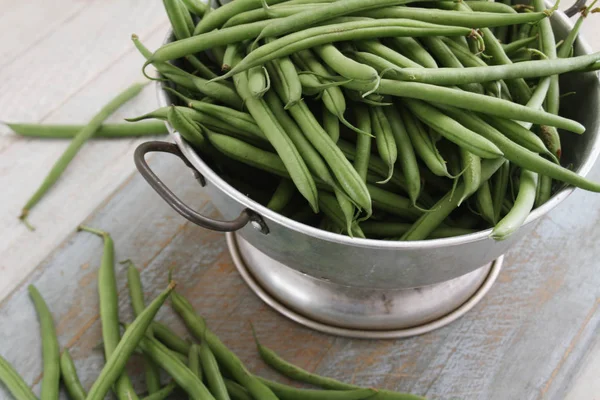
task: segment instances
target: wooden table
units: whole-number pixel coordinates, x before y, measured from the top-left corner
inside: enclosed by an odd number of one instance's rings
[[[86,388],[94,381],[102,362],[95,277],[103,248],[99,237],[74,231],[80,222],[112,232],[119,260],[130,258],[140,267],[148,299],[158,293],[166,284],[168,268],[173,268],[182,292],[191,297],[196,308],[223,339],[256,373],[274,376],[258,358],[250,336],[249,321],[253,322],[263,342],[302,367],[351,382],[408,391],[435,399],[600,399],[600,276],[598,269],[600,230],[594,228],[600,217],[600,196],[578,191],[540,223],[534,233],[508,254],[499,279],[487,297],[466,316],[444,328],[422,336],[403,340],[371,341],[336,338],[305,329],[273,312],[250,292],[233,267],[223,236],[193,226],[170,209],[136,173],[131,154],[141,140],[94,140],[85,146],[58,184],[34,210],[29,217],[38,230],[29,233],[16,219],[23,204],[67,145],[65,141],[30,140],[12,136],[6,127],[0,127],[0,351],[38,391],[41,363],[39,327],[25,287],[34,283],[45,297],[54,314],[61,346],[70,348]],[[139,77],[142,60],[129,41],[130,33],[137,33],[150,48],[157,47],[168,26],[160,1],[78,1],[0,0],[0,83],[0,119],[9,121],[84,122],[117,92]],[[149,157],[152,167],[183,199],[204,213],[217,213],[181,162],[169,156]],[[149,86],[141,96],[124,107],[110,119],[114,121],[155,108],[154,88]],[[131,318],[123,266],[118,268],[122,320]],[[596,51],[600,48],[600,29],[590,22],[583,28]],[[158,316],[184,334],[184,330],[168,306]],[[139,366],[132,365],[131,374],[141,380]],[[600,166],[591,175],[600,180]],[[1,399],[9,396],[0,388]]]

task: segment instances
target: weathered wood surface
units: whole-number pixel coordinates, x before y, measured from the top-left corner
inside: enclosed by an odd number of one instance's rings
[[[561,207],[540,223],[533,234],[509,254],[499,280],[483,302],[464,317],[447,327],[419,337],[403,340],[372,341],[337,338],[305,329],[273,312],[248,290],[233,267],[222,235],[210,232],[187,223],[167,206],[138,175],[131,178],[84,223],[112,232],[119,260],[132,258],[140,269],[148,298],[155,296],[166,285],[168,269],[172,267],[180,290],[191,298],[196,308],[223,339],[257,374],[273,375],[258,358],[250,335],[249,322],[253,321],[263,342],[297,364],[320,373],[362,384],[409,391],[437,399],[563,399],[582,366],[588,352],[597,343],[600,320],[600,276],[597,272],[595,244],[600,238],[595,222],[600,218],[600,198],[580,191],[569,198]],[[54,313],[61,345],[71,349],[85,385],[90,386],[102,363],[101,352],[94,350],[101,340],[97,309],[96,274],[102,250],[101,239],[86,233],[73,233],[63,245],[37,268],[20,287],[0,304],[0,352],[14,364],[30,383],[37,385],[40,379],[40,341],[36,319],[25,286],[32,282],[42,291]],[[215,215],[214,208],[206,199],[186,168],[168,155],[153,159],[152,166],[188,202],[203,212]],[[121,310],[125,319],[130,315],[124,267],[118,267]],[[159,319],[184,331],[168,306],[160,314]],[[130,372],[139,377],[141,371],[133,365]],[[600,168],[596,168],[593,178],[600,179]]]
[[[32,234],[16,221],[21,207],[67,144],[63,141],[40,141],[13,137],[0,125],[0,352],[38,389],[41,361],[39,332],[33,308],[25,290],[31,282],[41,290],[54,313],[62,346],[71,348],[86,387],[96,378],[103,358],[95,348],[100,341],[96,289],[96,274],[102,249],[99,237],[73,231],[91,213],[86,223],[111,231],[116,242],[118,259],[132,258],[140,267],[148,299],[165,287],[167,269],[173,265],[181,288],[214,329],[257,373],[274,376],[257,358],[247,323],[252,319],[263,341],[293,362],[320,373],[363,384],[411,391],[436,399],[600,399],[600,274],[596,273],[600,231],[594,228],[600,212],[600,197],[578,191],[538,226],[535,233],[509,254],[498,282],[484,301],[462,319],[445,328],[417,338],[394,341],[360,341],[321,335],[288,321],[266,307],[248,290],[232,267],[223,236],[194,227],[170,210],[134,171],[131,153],[140,140],[94,141],[86,145],[65,176],[32,213],[31,220],[38,230]],[[142,60],[130,44],[129,35],[135,32],[153,49],[161,42],[167,25],[161,3],[135,0],[78,1],[0,0],[0,83],[0,119],[54,122],[84,122],[117,92],[139,77]],[[186,201],[209,213],[216,212],[178,160],[154,156],[152,164]],[[140,97],[123,108],[112,120],[146,111],[155,107],[153,88],[148,88]],[[582,28],[595,51],[600,50],[600,26],[591,21]],[[118,269],[123,319],[130,316],[123,268]],[[167,306],[159,318],[184,330]],[[131,374],[140,377],[139,368],[131,364]],[[0,387],[0,400],[9,397]],[[597,167],[593,177],[600,180],[600,171]]]

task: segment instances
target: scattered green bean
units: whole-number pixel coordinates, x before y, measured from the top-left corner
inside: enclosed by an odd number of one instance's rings
[[[65,348],[60,358],[60,365],[61,377],[69,395],[72,400],[85,400],[87,394],[80,381],[73,361],[70,354],[69,350]]]
[[[148,121],[150,122],[128,123],[110,123],[101,125],[93,137],[102,138],[123,138],[162,135],[169,133],[165,124],[159,121]],[[74,138],[85,126],[81,125],[49,124],[25,123],[4,123],[16,134],[27,137],[50,139]]]

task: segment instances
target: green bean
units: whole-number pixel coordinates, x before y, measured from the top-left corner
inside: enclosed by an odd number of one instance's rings
[[[352,391],[365,389],[359,386],[342,382],[335,379],[321,376],[302,369],[290,363],[283,359],[272,350],[261,344],[256,339],[256,344],[261,358],[271,367],[285,376],[300,382],[308,383],[326,389],[340,391]],[[405,393],[396,392],[385,390],[377,390],[377,394],[367,397],[371,400],[414,400],[423,399],[422,397]]]
[[[481,170],[481,158],[473,154],[461,147],[460,149],[461,165],[463,172],[464,189],[463,197],[459,200],[458,205],[460,206],[463,200],[469,197],[476,192],[478,187],[480,186]]]
[[[394,222],[365,221],[360,224],[363,231],[367,237],[378,238],[383,238],[400,237],[409,230],[412,224],[408,223]],[[444,227],[442,226],[437,228],[428,236],[433,239],[451,237],[470,234],[476,231],[472,229],[451,227]]]
[[[522,168],[519,183],[519,190],[514,204],[512,208],[506,216],[496,224],[490,236],[496,240],[505,240],[517,230],[525,221],[532,209],[534,205],[536,194],[536,188],[538,179],[537,174]]]
[[[375,135],[375,140],[378,152],[380,156],[384,161],[388,168],[388,174],[382,183],[386,183],[392,178],[394,170],[394,165],[397,159],[397,148],[393,133],[389,122],[381,107],[370,107],[370,117],[372,125],[372,130]]]
[[[234,83],[237,89],[244,100],[245,105],[263,132],[275,149],[289,172],[292,180],[300,192],[307,200],[315,212],[318,212],[318,196],[315,184],[312,176],[297,149],[273,114],[269,109],[264,100],[254,98],[251,94],[248,88],[248,80],[245,74],[237,74],[234,78]]]
[[[68,349],[65,349],[60,358],[60,366],[61,376],[71,400],[84,400],[87,395],[79,379],[75,366]]]
[[[524,24],[522,25],[521,25],[518,31],[518,33],[516,37],[516,40],[520,40],[528,38],[530,35],[532,25],[528,24]]]
[[[277,400],[277,398],[270,389],[249,373],[239,358],[224,345],[217,336],[208,329],[204,320],[194,312],[189,303],[183,296],[175,293],[172,303],[175,310],[182,318],[186,325],[193,335],[207,344],[219,363],[231,374],[234,379],[247,389],[251,396],[256,399],[267,400]]]
[[[411,37],[393,37],[388,40],[391,46],[419,65],[426,68],[437,68],[437,63],[429,53],[422,46],[418,41]]]
[[[187,341],[182,339],[169,328],[165,325],[159,322],[154,321],[151,326],[153,333],[159,341],[170,349],[180,354],[188,355],[191,343]]]
[[[0,356],[0,380],[16,400],[37,400],[37,398],[28,385],[7,360]]]
[[[114,244],[110,235],[106,232],[82,225],[78,227],[78,231],[85,231],[94,234],[103,238],[104,243],[104,247],[101,264],[98,273],[98,289],[103,342],[105,359],[108,360],[112,357],[121,340],[118,311],[118,294],[115,275],[114,262]],[[114,380],[111,374],[109,385],[106,385],[107,380],[103,381],[97,380],[93,387],[97,386],[93,395],[98,397],[91,397],[92,391],[88,393],[88,399],[103,399],[106,394],[104,387],[108,391],[113,384],[115,385],[115,393],[119,399],[137,399],[131,381],[125,372],[121,373],[124,370],[121,368],[115,373]],[[126,362],[125,358],[122,365]]]
[[[199,22],[194,31],[193,34],[199,36],[203,33],[212,31],[220,27],[231,18],[243,12],[261,8],[262,4],[261,0],[235,0],[237,1],[225,4],[209,13]],[[281,2],[283,0],[270,0],[271,5]],[[218,44],[223,45],[224,43]]]
[[[329,135],[334,142],[338,141],[340,133],[340,128],[339,121],[338,117],[325,108],[323,108],[322,115],[322,124],[324,129]]]
[[[40,323],[40,328],[42,336],[43,370],[43,377],[41,387],[41,400],[47,400],[58,399],[59,393],[60,371],[60,359],[59,346],[53,319],[46,303],[40,293],[33,285],[29,285],[28,290],[36,309]]]
[[[215,400],[206,387],[198,377],[180,360],[169,351],[167,347],[155,339],[145,336],[140,340],[139,345],[143,352],[152,358],[154,362],[167,372],[174,380],[177,384],[180,387],[194,399],[201,400]]]
[[[419,67],[420,65],[409,58],[399,53],[384,45],[375,39],[370,40],[358,41],[354,43],[358,49],[373,55],[379,56],[380,57],[399,67]]]
[[[414,146],[415,152],[422,160],[432,173],[438,176],[449,176],[445,161],[439,153],[431,139],[418,120],[408,110],[401,106],[399,109],[401,117],[411,142]]]
[[[224,23],[221,29],[242,25],[254,22],[266,20],[271,18],[270,12],[271,8],[267,9],[262,8],[243,12],[236,15],[231,18]],[[291,10],[290,10],[290,15],[296,12]],[[304,6],[300,6],[301,9],[304,10]],[[291,8],[297,8],[292,6]]]
[[[502,45],[503,49],[507,56],[511,57],[515,55],[518,51],[537,41],[539,39],[535,36],[531,36],[533,37],[528,37],[518,40],[513,41],[510,43]]]
[[[356,13],[367,10],[392,5],[409,3],[413,0],[379,0],[376,2],[366,2],[362,0],[340,0],[335,2],[321,5],[317,11],[310,9],[303,12],[273,21],[262,30],[257,40],[266,37],[280,37],[288,33],[297,32],[321,22],[345,15]]]
[[[456,209],[464,191],[464,183],[459,183],[455,190],[451,190],[434,205],[431,211],[422,215],[401,238],[401,240],[424,240],[447,218],[450,213]],[[501,166],[504,161],[501,157],[497,159],[484,160],[481,165],[481,178],[480,182],[487,182],[491,177]]]
[[[399,79],[438,85],[458,85],[470,83],[477,83],[502,79],[509,80],[520,78],[532,78],[564,73],[583,68],[599,60],[600,60],[600,52],[597,53],[565,59],[525,61],[517,64],[488,66],[486,67],[475,67],[466,69],[454,68],[427,69],[417,68],[405,68],[398,72]]]
[[[353,59],[364,65],[367,65],[375,69],[377,73],[382,75],[386,74],[393,77],[395,72],[399,69],[399,67],[386,59],[377,55],[368,52],[356,51],[349,54]]]
[[[370,161],[372,141],[371,135],[357,135],[356,148],[354,162],[353,166],[363,181],[366,182],[366,179]],[[372,125],[370,115],[367,108],[361,105],[356,105],[354,109],[357,121],[358,128],[365,132],[370,134]]]
[[[568,34],[559,50],[558,49],[557,57],[561,58],[565,58],[569,56],[572,52],[574,43],[578,36],[583,22],[587,17],[589,13],[597,2],[597,0],[594,0],[590,5],[585,7],[580,11],[580,16]]]
[[[324,91],[322,97],[323,103],[328,110],[333,114],[337,116],[342,123],[349,128],[358,133],[365,134],[365,132],[359,130],[348,122],[344,117],[344,113],[346,109],[346,102],[343,93],[336,83],[330,87],[323,87]],[[292,58],[296,64],[317,74],[323,75],[327,75],[329,71],[315,58],[311,51],[304,50],[292,55]],[[277,89],[276,85],[276,90],[280,93],[282,89]],[[281,82],[277,84],[281,87]]]
[[[495,211],[493,205],[491,190],[490,186],[489,181],[484,181],[486,182],[482,182],[480,186],[476,192],[476,203],[478,211],[482,218],[491,224],[495,225],[497,221],[495,218]]]
[[[150,136],[166,134],[169,132],[163,122],[151,121],[150,122],[130,123],[111,123],[101,125],[94,137],[103,138],[118,138]],[[74,138],[86,125],[47,124],[27,123],[3,123],[7,126],[16,134],[27,137],[44,138],[52,139],[57,138]]]
[[[344,231],[351,237],[366,238],[357,223],[347,218],[347,212],[343,210],[339,203],[339,199],[325,192],[321,192],[319,195],[319,202],[320,208],[323,212],[333,223],[337,227],[343,232]],[[350,213],[352,215],[353,208]]]
[[[552,62],[557,59],[556,44],[553,30],[549,19],[546,19],[539,22],[539,33],[542,52],[549,58],[548,62]],[[559,86],[558,75],[548,73],[547,75],[552,75],[550,78],[550,85],[546,99],[546,107],[548,111],[553,114],[558,114],[559,110],[560,93]],[[534,10],[539,11],[545,8],[544,0],[533,0]],[[573,60],[579,58],[577,57],[570,59]]]
[[[174,129],[181,134],[184,138],[186,140],[195,147],[199,149],[206,149],[206,141],[202,133],[200,126],[185,114],[180,111],[175,105],[171,105],[167,114],[167,119]]]
[[[538,207],[542,205],[547,202],[550,198],[552,193],[552,178],[547,176],[541,175],[537,183],[537,188],[535,202],[535,206]]]
[[[503,201],[506,196],[508,187],[510,171],[510,161],[505,161],[501,168],[500,168],[492,178],[492,203],[494,211],[494,220],[499,221],[501,216],[502,206]]]
[[[482,137],[477,133],[466,128],[437,110],[436,108],[424,102],[416,100],[405,99],[404,102],[417,118],[434,129],[447,139],[476,155],[483,158],[495,158],[503,155],[499,148],[488,140]]]
[[[206,376],[208,387],[216,400],[229,400],[229,396],[225,384],[214,355],[207,344],[204,341],[199,348],[199,352],[202,368]]]
[[[260,377],[257,378],[266,385],[277,395],[280,400],[295,400],[299,399],[308,400],[358,400],[371,398],[377,393],[376,389],[335,390],[326,390],[304,389],[297,388],[276,382]]]
[[[93,136],[105,120],[112,114],[123,104],[134,97],[145,87],[145,83],[137,83],[132,85],[113,99],[100,110],[89,122],[83,129],[78,132],[65,151],[55,163],[41,185],[29,199],[23,208],[19,218],[26,222],[27,217],[31,209],[42,199],[45,194],[56,182],[76,155],[79,150],[87,140]]]
[[[200,356],[199,352],[201,347],[196,344],[192,344],[189,351],[188,356],[188,367],[200,381],[203,381],[203,370],[201,366]]]
[[[330,43],[348,40],[354,40],[386,37],[407,36],[418,37],[436,35],[455,36],[467,35],[471,33],[470,28],[440,26],[423,22],[397,19],[379,19],[377,20],[365,20],[340,23],[314,27],[290,34],[273,41],[258,48],[249,54],[237,65],[224,75],[220,76],[218,80],[226,79],[238,73],[276,58],[286,56],[299,51]],[[159,53],[160,49],[153,56],[158,61],[163,61],[164,55]],[[177,44],[185,41],[178,41]]]
[[[384,112],[389,122],[396,144],[398,150],[399,162],[405,177],[406,183],[406,190],[414,206],[419,196],[421,189],[421,179],[419,171],[414,148],[405,125],[397,111],[392,108],[385,108]]]
[[[367,187],[373,199],[373,206],[378,209],[385,211],[391,214],[399,216],[412,221],[416,220],[421,216],[423,212],[413,206],[413,204],[411,200],[405,197],[384,190],[372,184],[367,184]]]
[[[129,358],[143,338],[148,328],[162,305],[170,295],[175,286],[175,283],[170,283],[166,290],[157,296],[126,330],[122,338],[107,357],[107,361],[98,378],[91,388],[87,397],[88,400],[104,399],[113,384],[117,385],[117,392],[119,392],[118,382],[122,380],[124,368]],[[136,397],[132,390],[126,398],[130,399]],[[106,346],[107,337],[104,337],[105,345]],[[107,300],[101,298],[101,308],[103,300]],[[118,320],[117,322],[117,335],[118,333]]]
[[[600,192],[600,184],[589,180],[568,169],[562,167],[515,143],[509,139],[475,115],[452,107],[438,105],[445,113],[466,127],[477,132],[491,141],[499,147],[504,153],[504,157],[514,164],[522,168],[528,169],[541,175],[546,175],[563,182],[583,189],[595,192]]]
[[[378,93],[421,100],[430,103],[438,103],[478,112],[510,119],[519,120],[548,125],[578,133],[585,132],[585,127],[578,122],[527,107],[504,100],[482,95],[457,90],[449,88],[420,83],[395,81],[382,79],[378,91]],[[360,89],[361,85],[350,82],[343,85],[352,89]]]
[[[135,266],[132,261],[128,260],[124,263],[128,263],[127,277],[129,293],[132,306],[135,315],[139,316],[143,311],[146,308],[139,270]],[[146,385],[149,393],[152,394],[160,390],[160,372],[155,364],[149,358],[145,358],[144,362],[146,379]],[[153,336],[152,327],[149,327],[146,335]]]
[[[227,379],[225,379],[225,384],[227,388],[229,394],[232,400],[252,400],[252,399],[244,387],[240,385],[234,381]]]
[[[486,2],[474,0],[469,0],[464,3],[470,7],[473,11],[484,12],[491,12],[507,14],[514,14],[518,12],[509,5],[504,4],[499,2]]]
[[[334,71],[346,78],[355,80],[359,80],[367,82],[376,83],[378,76],[378,72],[373,68],[367,65],[357,62],[346,56],[333,45],[331,44],[326,44],[324,45],[315,47],[314,51],[318,54],[325,63]],[[338,0],[342,2],[349,0]]]
[[[266,70],[263,66],[258,66],[249,69],[247,73],[248,73],[248,89],[253,97],[258,99],[262,97],[269,88],[268,76]]]
[[[206,12],[208,5],[199,0],[182,0],[182,1],[190,12],[198,16],[198,17],[202,17]]]
[[[513,14],[504,15],[493,12],[477,12],[451,11],[421,8],[397,6],[392,7],[386,7],[361,13],[361,16],[376,18],[402,18],[413,19],[425,22],[434,23],[442,25],[467,27],[472,28],[486,28],[507,26],[515,24],[528,24],[535,23],[549,16],[544,12]]]
[[[292,61],[287,57],[283,57],[267,63],[267,70],[268,70],[272,80],[276,79],[281,83],[282,91],[280,95],[285,104],[286,109],[299,101],[302,97],[302,86],[300,78]]]
[[[483,119],[516,143],[534,152],[544,154],[549,154],[543,141],[536,135],[534,133],[515,122],[510,120],[492,116],[484,116]]]
[[[149,395],[142,399],[143,400],[163,400],[167,398],[174,390],[176,387],[175,383],[172,382],[167,385],[158,391],[150,395]]]
[[[281,180],[275,191],[272,196],[266,207],[276,212],[281,212],[284,208],[289,203],[295,192],[295,186],[290,180],[286,179],[281,179]]]

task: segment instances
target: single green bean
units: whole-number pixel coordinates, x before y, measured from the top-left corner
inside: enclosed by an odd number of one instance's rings
[[[508,101],[491,97],[444,87],[420,83],[394,81],[386,79],[382,79],[377,93],[421,100],[430,103],[438,103],[446,105],[497,116],[509,119],[519,120],[548,125],[578,133],[583,133],[586,128],[582,125],[575,121],[541,111],[532,109],[519,104],[515,104]],[[343,85],[348,88],[361,90],[362,85],[350,82]]]
[[[378,56],[399,67],[420,67],[421,65],[407,57],[391,49],[375,39],[369,40],[357,41],[354,43],[359,50]]]
[[[205,14],[208,7],[208,5],[199,0],[182,0],[182,1],[190,12],[194,14],[199,17],[201,17]]]
[[[531,24],[524,24],[522,25],[521,25],[518,31],[516,38],[516,40],[520,40],[525,39],[530,37],[530,34],[532,26]],[[525,15],[530,13],[524,13]],[[524,14],[519,14],[522,15]]]
[[[481,172],[481,158],[473,154],[461,147],[460,149],[461,165],[462,169],[464,172],[462,176],[464,183],[464,190],[463,197],[459,201],[458,205],[460,206],[463,200],[469,197],[476,192],[478,187],[480,186]]]
[[[319,202],[320,208],[323,212],[340,231],[345,232],[351,237],[365,238],[364,234],[356,222],[352,221],[352,218],[348,220],[346,211],[342,209],[339,203],[339,199],[325,192],[321,192],[319,195]],[[352,215],[353,208],[350,213]]]
[[[379,19],[377,20],[366,20],[338,23],[310,28],[284,36],[260,47],[249,54],[238,64],[228,72],[216,79],[222,80],[253,67],[277,58],[289,55],[299,51],[330,43],[349,40],[368,39],[374,38],[404,36],[418,37],[425,36],[456,36],[467,35],[471,33],[470,28],[440,26],[418,21],[395,19]],[[154,59],[158,61],[164,61],[164,53],[159,53],[160,49],[153,54]],[[183,43],[183,40],[174,43]]]
[[[228,400],[230,399],[216,359],[206,342],[203,342],[199,349],[200,361],[207,381],[208,387],[216,400]]]
[[[547,176],[540,176],[537,184],[537,188],[535,202],[535,206],[538,207],[542,205],[547,202],[550,198],[552,193],[552,178]]]
[[[398,150],[399,162],[406,181],[406,190],[414,206],[419,196],[421,189],[421,179],[415,153],[415,150],[407,131],[406,127],[399,114],[394,108],[385,108],[384,112],[389,122],[396,144]]]
[[[513,80],[517,78],[533,78],[565,73],[583,68],[600,60],[600,52],[591,54],[564,59],[526,61],[517,64],[503,65],[497,65],[484,67],[462,68],[443,68],[435,69],[407,68],[403,69],[397,73],[398,79],[403,80],[439,85],[460,85],[470,83],[477,83],[502,79],[509,80]]]
[[[411,37],[393,37],[389,39],[390,45],[402,54],[403,54],[414,62],[425,68],[437,68],[438,66],[435,60],[418,41]]]
[[[539,22],[539,34],[541,46],[541,50],[548,58],[551,63],[557,59],[556,42],[550,19],[546,19]],[[546,107],[547,111],[553,114],[559,114],[560,93],[558,75],[554,74],[546,74],[551,75],[550,80],[550,85],[546,99]],[[545,8],[544,0],[533,0],[533,3],[535,11],[539,11]],[[570,59],[573,60],[579,57],[575,57]]]
[[[486,182],[482,182],[480,186],[476,192],[476,203],[478,211],[482,218],[491,224],[495,225],[497,221],[495,218],[495,211],[493,205],[491,190],[490,186],[489,181],[484,181]]]
[[[385,238],[400,237],[409,230],[412,224],[409,223],[397,222],[366,221],[359,224],[367,237],[378,238]],[[428,236],[433,239],[451,237],[469,234],[476,232],[472,229],[451,227],[444,227],[442,226],[437,228]]]
[[[262,0],[237,0],[234,2],[229,2],[205,15],[203,19],[197,25],[193,33],[195,35],[199,35],[203,33],[212,31],[219,28],[231,18],[243,12],[257,9],[262,7]],[[270,0],[271,5],[284,1],[282,0]]]
[[[139,316],[146,307],[144,297],[140,274],[138,270],[131,260],[127,260],[128,267],[127,274],[127,278],[129,293],[132,306],[135,316]],[[160,372],[157,366],[149,358],[145,357],[144,364],[146,380],[146,384],[149,394],[152,394],[160,390]],[[147,331],[147,335],[153,337],[153,331],[151,326]]]
[[[230,373],[235,380],[244,386],[255,399],[268,400],[277,400],[277,398],[270,389],[250,373],[247,370],[239,358],[224,345],[217,336],[208,329],[204,320],[193,311],[188,301],[182,296],[175,292],[172,303],[175,310],[182,318],[188,328],[194,336],[203,341],[208,345],[219,363]]]
[[[301,389],[286,385],[260,377],[257,378],[266,385],[277,395],[280,400],[295,400],[299,399],[308,400],[353,400],[370,399],[377,393],[376,389],[335,390]]]
[[[196,344],[192,344],[189,351],[188,356],[188,367],[194,374],[196,376],[203,382],[203,370],[201,364],[199,351],[201,347]]]
[[[510,171],[510,162],[507,160],[492,178],[492,203],[494,211],[494,220],[499,222],[501,215],[502,209],[502,205],[507,193],[509,181]]]
[[[166,371],[183,390],[196,400],[216,400],[202,382],[184,363],[171,353],[167,347],[155,339],[146,336],[141,338],[139,345],[143,352],[151,357],[156,364]]]
[[[121,379],[122,373],[129,358],[142,340],[148,328],[159,310],[171,293],[175,286],[175,284],[171,282],[166,289],[153,300],[148,306],[134,321],[125,332],[122,338],[111,354],[107,358],[106,364],[102,370],[97,380],[92,386],[86,399],[91,400],[103,400],[113,384]],[[134,398],[129,393],[129,399]]]
[[[146,84],[137,82],[118,95],[102,108],[89,122],[82,130],[78,132],[65,151],[55,163],[46,177],[40,186],[25,204],[19,217],[21,220],[25,221],[31,209],[42,199],[45,194],[57,181],[81,148],[89,138],[93,136],[105,120],[112,114],[122,105],[140,93]]]
[[[267,74],[266,69],[262,66],[258,66],[249,69],[247,73],[248,73],[248,88],[251,94],[255,98],[261,98],[268,89],[269,91],[269,78]]]
[[[400,67],[384,58],[372,53],[360,51],[350,53],[350,56],[355,60],[362,64],[367,65],[373,68],[381,75],[386,75],[389,77],[394,77],[395,73]]]
[[[366,182],[367,178],[367,174],[369,166],[371,153],[372,139],[370,135],[362,135],[358,134],[356,142],[356,148],[354,162],[354,167],[363,181]],[[356,105],[354,109],[358,128],[365,132],[370,134],[372,125],[371,122],[370,114],[365,106],[360,105]]]
[[[37,398],[28,385],[9,362],[0,355],[0,381],[5,385],[9,392],[14,396],[15,400],[37,400]]]
[[[497,223],[490,235],[494,240],[505,240],[517,230],[525,221],[532,209],[534,205],[536,194],[536,189],[538,177],[535,173],[522,168],[519,183],[519,190],[514,204],[512,208],[504,218]]]
[[[494,158],[504,155],[498,147],[488,140],[482,137],[477,133],[466,128],[458,123],[427,103],[420,101],[406,98],[404,102],[417,118],[427,125],[434,129],[447,139],[476,155],[483,158]]]
[[[340,134],[340,128],[339,121],[338,117],[325,108],[323,108],[322,115],[322,124],[324,129],[329,135],[334,142],[338,141]]]
[[[513,41],[510,43],[502,45],[504,51],[507,56],[511,57],[515,55],[518,51],[537,41],[539,39],[535,36],[531,36],[533,37],[528,37],[518,40]]]
[[[160,322],[154,321],[151,326],[153,332],[156,338],[163,344],[173,351],[183,355],[188,355],[191,343],[181,338],[168,327]]]
[[[225,384],[227,388],[229,394],[232,400],[252,400],[252,397],[248,393],[244,387],[240,385],[236,382],[229,379],[225,379]]]
[[[468,0],[464,2],[468,7],[474,11],[479,12],[492,12],[506,14],[514,14],[518,12],[509,5],[503,3],[497,2],[486,2],[475,0]]]
[[[550,154],[546,148],[543,141],[536,135],[534,133],[515,122],[510,120],[492,116],[484,116],[483,119],[516,143],[534,152],[544,154]]]
[[[182,135],[184,139],[198,149],[206,150],[206,140],[199,125],[185,114],[181,112],[179,107],[171,105],[167,114],[167,119],[173,128]]]
[[[367,65],[357,62],[346,56],[332,44],[327,44],[315,47],[314,51],[318,54],[325,63],[334,71],[346,78],[355,80],[359,80],[367,82],[376,83],[378,76],[378,72],[373,68]],[[342,2],[345,0],[339,0]]]
[[[335,379],[321,376],[302,369],[290,363],[283,359],[272,350],[261,344],[256,339],[257,348],[262,359],[270,366],[287,377],[297,381],[311,384],[326,389],[338,391],[352,391],[365,389],[359,386],[342,382]],[[394,392],[386,390],[377,390],[377,394],[367,397],[371,400],[416,400],[423,399],[422,397],[405,393]]]
[[[378,209],[385,211],[391,214],[399,216],[411,221],[412,221],[417,219],[424,213],[412,205],[413,204],[411,200],[403,196],[389,192],[378,187],[377,185],[367,184],[367,187],[373,199],[373,206]]]
[[[423,8],[396,6],[391,7],[386,7],[361,13],[361,16],[373,18],[402,18],[413,19],[425,22],[434,23],[442,25],[467,27],[472,28],[486,28],[507,26],[517,24],[532,24],[548,17],[548,14],[543,12],[527,13],[514,13],[506,15],[493,12],[476,12],[452,11]]]
[[[50,311],[45,301],[39,292],[33,285],[29,285],[28,290],[36,309],[40,323],[40,328],[42,336],[43,370],[43,377],[41,387],[41,400],[57,400],[59,395],[60,369],[60,357],[59,346],[53,319]]]
[[[121,342],[120,327],[118,308],[118,293],[115,275],[114,262],[114,243],[111,237],[107,232],[81,225],[77,230],[89,232],[101,237],[105,241],[101,263],[98,273],[98,290],[100,309],[100,315],[105,359],[110,360]],[[98,379],[88,394],[87,399],[103,399],[113,383],[115,393],[120,400],[137,399],[131,380],[122,368],[112,372],[109,377],[102,380]],[[123,367],[128,357],[122,360]],[[116,361],[121,360],[115,356]],[[109,370],[103,373],[108,374]]]
[[[589,180],[568,169],[562,167],[515,143],[506,137],[477,116],[472,113],[467,113],[454,107],[442,106],[437,106],[458,122],[467,127],[478,132],[498,146],[504,152],[504,157],[514,164],[542,175],[546,175],[563,182],[583,189],[595,192],[600,192],[600,184]]]
[[[283,210],[285,206],[287,206],[292,198],[295,192],[295,188],[294,183],[287,179],[281,179],[281,180],[275,191],[272,196],[267,205],[268,208],[276,212],[279,212]]]
[[[281,83],[283,92],[280,95],[285,104],[286,109],[299,101],[302,97],[302,86],[300,78],[292,61],[287,57],[283,57],[267,63],[267,70],[268,70],[272,80],[276,79]]]
[[[410,112],[405,107],[399,107],[400,115],[405,127],[411,142],[414,146],[415,152],[422,160],[430,171],[437,176],[449,176],[445,161],[439,153],[427,132],[423,128],[420,121]]]
[[[173,29],[173,32],[177,40],[179,40],[190,37],[194,28],[193,24],[190,25],[191,19],[186,18],[185,12],[189,18],[189,12],[181,0],[163,0],[164,7]]]
[[[382,183],[386,183],[392,178],[397,157],[397,148],[393,133],[389,121],[381,108],[382,107],[370,107],[370,118],[373,126],[372,130],[375,136],[376,147],[380,156],[384,161],[388,167],[388,174]]]
[[[177,387],[175,383],[172,382],[162,388],[158,391],[143,398],[142,400],[163,400],[167,398],[175,389]]]
[[[73,361],[68,349],[65,349],[60,358],[60,366],[61,376],[71,400],[85,400],[87,394],[80,381]]]
[[[456,209],[464,191],[464,183],[459,183],[455,190],[451,190],[434,205],[431,211],[422,215],[401,238],[401,240],[424,240],[447,218],[450,213]],[[481,182],[487,182],[491,177],[501,166],[504,161],[501,157],[497,159],[483,160],[481,167]]]
[[[168,134],[168,131],[164,123],[157,121],[148,121],[150,122],[130,123],[111,123],[101,125],[94,137],[101,138],[119,138],[149,136]],[[22,136],[48,139],[61,138],[74,138],[86,125],[47,124],[27,123],[5,123],[14,133]]]

